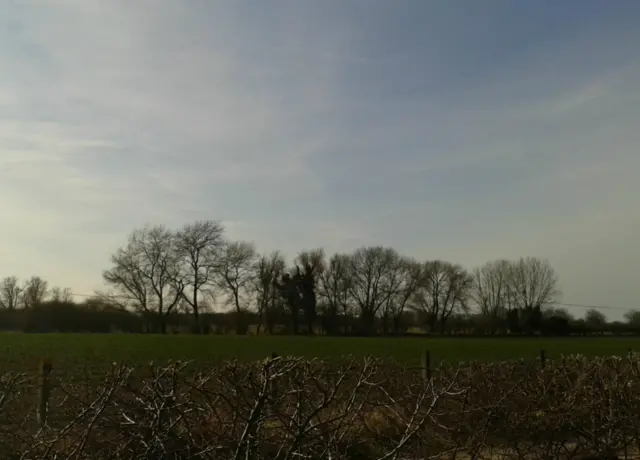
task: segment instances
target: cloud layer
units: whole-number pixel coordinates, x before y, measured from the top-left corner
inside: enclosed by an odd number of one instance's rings
[[[639,246],[640,94],[639,3],[618,1],[617,8],[604,8],[602,2],[582,2],[580,8],[543,1],[529,4],[496,0],[472,5],[449,1],[405,2],[400,8],[383,1],[317,2],[278,1],[214,2],[49,0],[8,1],[0,17],[0,193],[4,198],[0,222],[3,242],[0,254],[5,273],[26,277],[34,273],[82,294],[99,286],[110,255],[132,229],[148,222],[178,225],[196,219],[223,219],[232,237],[253,240],[262,250],[283,249],[290,257],[302,249],[323,245],[329,251],[347,251],[361,245],[386,244],[419,258],[446,258],[472,267],[494,257],[547,256],[559,272],[566,302],[636,307]]]

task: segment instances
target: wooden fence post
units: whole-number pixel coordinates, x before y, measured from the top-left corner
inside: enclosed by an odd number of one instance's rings
[[[432,376],[431,373],[431,360],[430,351],[426,350],[422,356],[421,368],[422,370],[422,376],[425,381],[431,381]]]
[[[540,359],[541,367],[543,367],[544,368],[546,360],[546,354],[544,349],[541,349],[540,352]]]
[[[39,372],[40,376],[40,380],[38,408],[38,422],[41,428],[42,427],[46,426],[49,408],[49,401],[51,390],[51,385],[50,376],[52,369],[52,362],[50,358],[46,358],[42,360],[41,359]]]

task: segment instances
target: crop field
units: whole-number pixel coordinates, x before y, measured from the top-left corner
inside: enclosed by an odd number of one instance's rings
[[[418,365],[425,350],[430,350],[432,362],[493,361],[520,359],[530,360],[537,358],[543,348],[549,360],[565,355],[605,356],[624,355],[630,350],[640,351],[640,338],[601,337],[589,338],[345,338],[338,337],[236,336],[147,335],[89,334],[21,334],[8,333],[0,335],[0,368],[4,371],[28,372],[37,370],[39,361],[44,358],[50,358],[56,371],[99,371],[111,366],[113,362],[137,366],[153,362],[160,365],[176,360],[193,362],[192,366],[202,369],[225,360],[260,360],[274,353],[281,355],[331,359],[347,355],[358,357],[373,356],[408,365]]]

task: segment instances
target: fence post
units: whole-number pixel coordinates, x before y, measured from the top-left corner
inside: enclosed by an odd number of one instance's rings
[[[41,428],[47,424],[47,420],[49,405],[49,399],[51,391],[51,385],[50,376],[52,369],[52,362],[50,358],[41,359],[39,372],[40,376],[39,401],[38,402],[38,422]]]
[[[421,369],[422,367],[422,376],[425,381],[431,381],[432,376],[431,373],[431,361],[430,350],[426,350],[422,356]]]
[[[540,359],[541,367],[543,367],[544,368],[546,360],[546,354],[544,349],[541,349],[540,352]]]

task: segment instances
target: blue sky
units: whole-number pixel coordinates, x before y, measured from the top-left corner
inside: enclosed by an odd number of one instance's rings
[[[367,0],[277,1],[70,0],[28,1],[6,1],[0,12],[0,194],[1,276],[39,274],[53,283],[84,294],[102,286],[101,272],[131,230],[148,222],[177,226],[200,218],[224,221],[230,237],[254,241],[261,251],[282,250],[291,258],[300,250],[324,245],[328,252],[349,251],[361,245],[389,245],[417,258],[443,258],[472,268],[490,259],[533,255],[548,258],[559,273],[565,302],[640,308],[637,284],[640,279],[640,5],[636,0],[598,1],[387,1]]]

